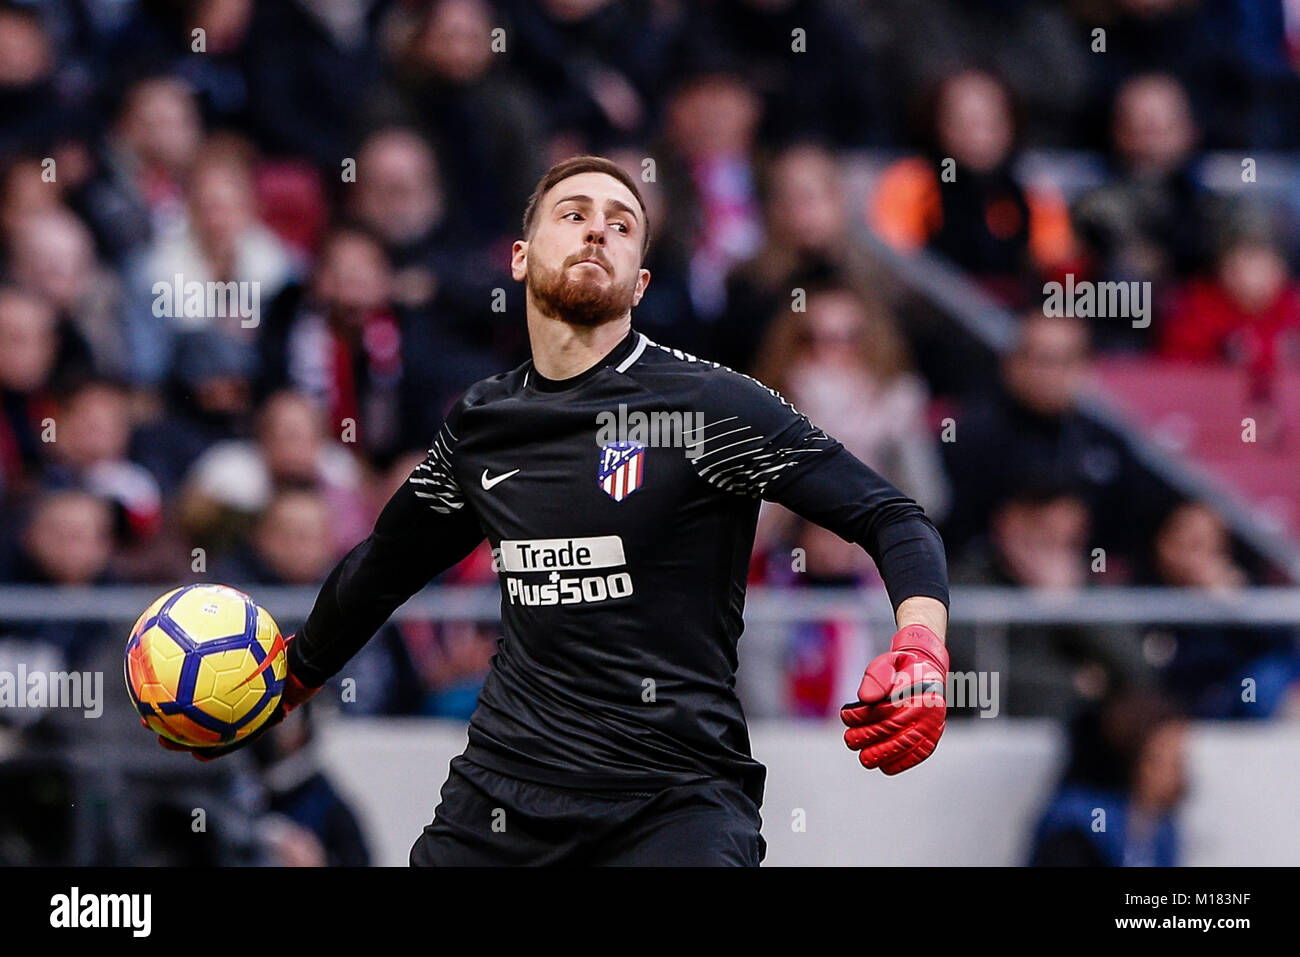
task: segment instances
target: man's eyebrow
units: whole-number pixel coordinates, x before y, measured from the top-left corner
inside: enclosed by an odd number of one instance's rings
[[[594,202],[591,197],[584,194],[573,194],[559,199],[555,203],[556,207],[566,202],[571,201],[581,202],[590,205]],[[612,198],[608,200],[608,204],[620,210],[628,213],[632,215],[634,219],[638,219],[636,210],[624,203],[616,199]]]

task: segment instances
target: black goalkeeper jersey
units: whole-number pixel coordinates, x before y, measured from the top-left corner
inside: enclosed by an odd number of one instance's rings
[[[775,392],[743,374],[657,344],[633,330],[606,358],[576,377],[558,382],[541,377],[530,363],[473,385],[453,407],[426,458],[388,503],[371,534],[332,570],[303,629],[290,646],[290,670],[307,684],[318,684],[339,671],[401,603],[488,538],[500,580],[502,635],[470,726],[466,756],[482,766],[528,780],[582,788],[655,788],[714,776],[737,782],[760,804],[765,770],[753,759],[735,681],[744,596],[760,499],[772,500],[866,548],[878,565],[893,604],[920,594],[947,602],[946,566],[939,536],[918,505],[843,449]]]

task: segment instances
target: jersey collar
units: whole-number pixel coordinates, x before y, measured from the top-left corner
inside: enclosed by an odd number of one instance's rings
[[[648,341],[644,335],[633,329],[612,350],[590,367],[577,375],[560,380],[549,379],[538,372],[530,359],[525,378],[525,385],[542,392],[562,392],[577,387],[607,367],[614,367],[619,371],[623,371],[639,358]]]

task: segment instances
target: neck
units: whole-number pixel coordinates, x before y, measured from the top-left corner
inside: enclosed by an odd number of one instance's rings
[[[564,380],[585,372],[615,348],[629,333],[631,326],[630,312],[615,320],[594,327],[578,326],[543,316],[530,301],[527,311],[527,322],[534,369],[547,379]]]

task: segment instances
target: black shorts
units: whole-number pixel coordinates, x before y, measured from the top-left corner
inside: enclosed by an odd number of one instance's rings
[[[453,759],[432,824],[427,825],[409,853],[411,866],[608,865],[758,866],[766,852],[758,806],[736,785],[712,778],[655,791],[605,791],[573,789],[525,781],[486,769],[460,755]]]

